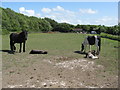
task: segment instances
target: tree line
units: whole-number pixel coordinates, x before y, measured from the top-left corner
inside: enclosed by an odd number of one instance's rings
[[[79,25],[81,24],[74,25],[66,23],[59,23],[56,21],[52,19],[48,18],[39,18],[32,16],[28,16],[18,13],[14,11],[9,8],[4,8],[0,7],[0,12],[2,12],[2,24],[1,28],[2,28],[1,30],[3,34],[6,34],[10,32],[20,32],[22,30],[28,30],[30,32],[65,32],[63,33],[72,32],[76,32],[73,30],[78,29],[80,29],[85,32],[90,33],[91,31],[95,31],[99,33],[100,34],[102,32],[115,35],[119,35],[120,33],[120,25],[117,25],[110,27],[102,25]]]

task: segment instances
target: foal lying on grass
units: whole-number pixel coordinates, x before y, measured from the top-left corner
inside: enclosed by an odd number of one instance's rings
[[[86,58],[98,59],[100,57],[96,56],[97,54],[95,50],[91,50],[93,51],[88,51],[90,52],[86,53],[85,59]]]

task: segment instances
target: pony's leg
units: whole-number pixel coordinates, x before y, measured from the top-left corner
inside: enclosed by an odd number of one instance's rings
[[[96,46],[97,50],[96,54],[99,55],[99,49],[98,42],[96,42]]]
[[[13,50],[13,43],[14,42],[10,41],[10,46],[12,52]]]
[[[20,45],[19,54],[21,51],[22,43],[20,43]]]
[[[23,52],[25,52],[25,41],[23,44]]]
[[[15,44],[13,44],[14,50],[16,50]]]
[[[89,51],[91,51],[91,45],[89,45]]]
[[[84,51],[86,54],[86,49],[87,45],[84,45]]]
[[[99,46],[95,46],[97,47],[97,55],[99,55]]]

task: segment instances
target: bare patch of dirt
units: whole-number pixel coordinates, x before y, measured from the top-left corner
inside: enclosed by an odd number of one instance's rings
[[[95,61],[94,60],[80,59],[76,59],[68,57],[56,57],[53,59],[47,59],[39,60],[31,65],[27,67],[22,67],[22,68],[15,66],[4,71],[3,72],[3,87],[6,88],[117,88],[118,84],[118,76],[111,75],[103,69],[105,68],[105,67],[101,65],[96,65]]]

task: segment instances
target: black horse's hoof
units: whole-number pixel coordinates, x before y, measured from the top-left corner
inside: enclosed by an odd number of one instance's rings
[[[11,54],[14,54],[16,52],[12,50],[7,53]]]

